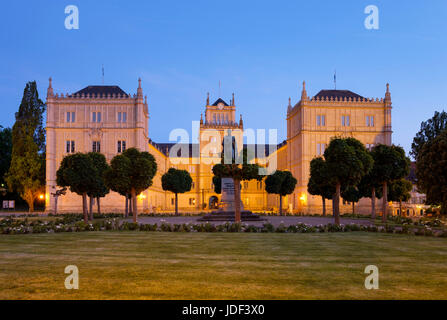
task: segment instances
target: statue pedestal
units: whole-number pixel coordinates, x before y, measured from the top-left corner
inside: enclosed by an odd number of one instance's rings
[[[221,188],[222,192],[221,201],[219,207],[217,211],[213,211],[198,219],[198,221],[235,221],[235,212],[234,189],[234,182],[232,178],[222,178],[222,183]],[[266,220],[259,216],[249,211],[245,211],[241,200],[240,208],[241,214],[241,221],[253,221],[253,222]]]
[[[222,178],[221,187],[222,193],[221,200],[218,211],[221,212],[233,212],[235,211],[234,190],[234,182],[232,178]],[[241,212],[244,210],[242,201],[241,200],[240,207]]]

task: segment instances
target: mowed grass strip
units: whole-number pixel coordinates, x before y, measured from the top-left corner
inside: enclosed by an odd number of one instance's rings
[[[361,232],[310,234],[193,233],[127,232],[87,232],[83,233],[70,233],[0,236],[0,299],[447,299],[447,239]],[[370,264],[378,266],[380,273],[380,290],[366,290],[364,286],[364,268]],[[80,273],[80,290],[66,290],[64,284],[65,276],[64,270],[67,265],[77,265]]]

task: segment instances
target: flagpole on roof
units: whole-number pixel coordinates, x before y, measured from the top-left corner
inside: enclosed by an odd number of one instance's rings
[[[334,85],[336,91],[336,70],[335,68],[334,75]]]

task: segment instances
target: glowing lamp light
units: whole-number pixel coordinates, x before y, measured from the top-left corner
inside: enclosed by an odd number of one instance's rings
[[[300,196],[299,200],[304,203],[307,201],[307,198],[305,193],[304,193]]]
[[[40,200],[42,200],[46,197],[45,196],[44,194],[40,194],[39,197]]]
[[[142,200],[146,198],[146,194],[145,196],[143,193],[140,194],[136,197],[140,200]]]

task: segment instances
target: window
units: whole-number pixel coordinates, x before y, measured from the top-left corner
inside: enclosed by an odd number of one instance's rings
[[[317,115],[317,126],[325,126],[325,115]]]
[[[189,204],[190,206],[194,206],[195,204],[195,198],[189,198]]]
[[[317,155],[323,155],[325,150],[326,144],[324,143],[318,143],[317,146]]]
[[[191,185],[191,190],[195,188],[195,184],[193,181]]]
[[[366,116],[366,126],[371,127],[375,126],[374,125],[374,116]]]
[[[117,152],[120,153],[125,151],[126,149],[126,141],[122,140],[119,140],[117,143]]]
[[[100,141],[93,141],[92,146],[92,151],[95,152],[100,152]]]
[[[175,203],[175,199],[173,198],[171,198],[171,205],[174,205]]]
[[[92,115],[92,122],[97,122],[97,123],[101,122],[101,112],[93,112]]]
[[[66,122],[75,122],[75,112],[67,112],[66,115]]]
[[[350,126],[350,116],[348,115],[344,116],[341,116],[341,125],[344,126]]]
[[[244,189],[248,189],[248,181],[247,181],[245,182],[244,183]]]
[[[118,122],[123,122],[124,124],[127,120],[127,112],[118,112]]]
[[[371,151],[371,150],[374,146],[374,144],[366,144],[366,149],[370,151]]]
[[[74,153],[75,151],[75,141],[69,140],[67,140],[66,143],[66,153]]]

